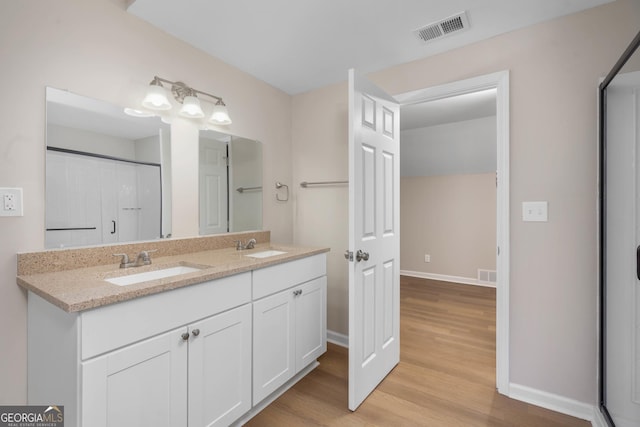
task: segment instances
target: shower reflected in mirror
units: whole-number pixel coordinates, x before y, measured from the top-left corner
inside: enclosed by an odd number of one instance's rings
[[[124,113],[123,109],[108,103],[54,88],[46,88],[46,223],[45,248],[73,247],[157,239],[169,236],[171,232],[170,161],[170,128],[156,117],[132,117]]]

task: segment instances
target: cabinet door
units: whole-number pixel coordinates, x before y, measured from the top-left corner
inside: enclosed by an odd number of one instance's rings
[[[194,427],[209,426],[227,426],[251,408],[251,303],[221,314],[190,325],[189,360],[189,425]]]
[[[295,334],[293,317],[295,313],[294,308],[294,290],[290,289],[259,300],[253,303],[253,331],[254,335],[253,348],[253,405],[257,404],[293,376],[295,371],[295,348],[294,344]]]
[[[313,280],[295,288],[297,292],[295,299],[295,306],[296,314],[295,318],[296,338],[296,373],[315,360],[326,351],[326,276]]]
[[[180,336],[188,330],[181,328],[93,359],[82,364],[82,425],[96,427],[156,427],[163,426],[170,427],[187,426],[187,342]]]

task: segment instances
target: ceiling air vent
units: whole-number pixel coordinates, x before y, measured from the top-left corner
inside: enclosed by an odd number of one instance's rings
[[[462,12],[432,24],[427,25],[416,30],[413,31],[419,39],[426,43],[427,42],[444,37],[448,35],[460,32],[469,28],[466,12]]]

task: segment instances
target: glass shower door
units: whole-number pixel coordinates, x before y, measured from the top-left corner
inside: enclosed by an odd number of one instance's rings
[[[600,371],[601,389],[601,406],[603,414],[610,426],[623,427],[640,426],[640,57],[640,53],[632,54],[640,40],[638,36],[601,88],[601,124],[602,195],[601,312],[601,367]]]

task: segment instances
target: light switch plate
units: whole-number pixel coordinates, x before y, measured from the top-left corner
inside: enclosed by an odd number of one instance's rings
[[[23,216],[23,195],[22,188],[0,188],[0,216]]]
[[[548,222],[548,202],[544,201],[537,201],[535,202],[522,202],[523,211],[522,215],[523,221],[528,222]]]

